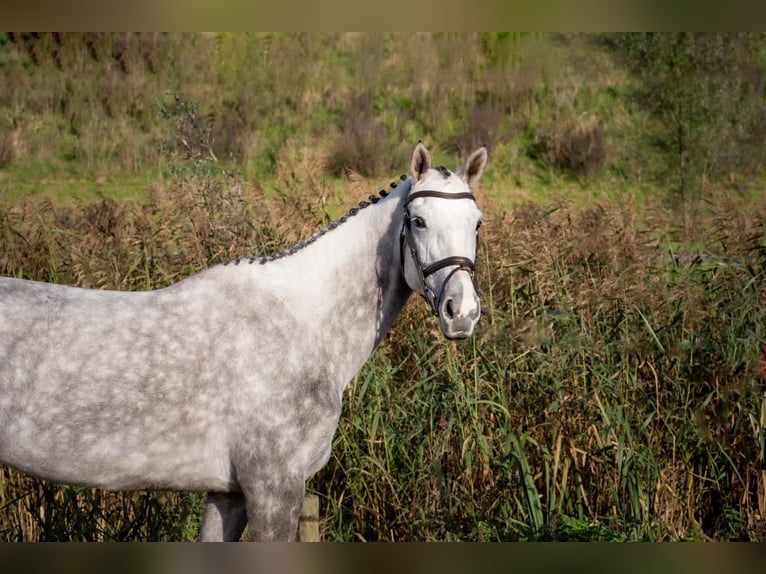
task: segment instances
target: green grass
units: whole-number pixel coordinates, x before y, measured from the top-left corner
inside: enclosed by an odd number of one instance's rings
[[[7,205],[17,202],[24,198],[46,198],[59,205],[71,205],[93,200],[103,196],[118,200],[131,199],[143,201],[147,198],[149,185],[161,175],[156,170],[143,173],[129,172],[116,172],[106,169],[78,171],[69,165],[56,165],[20,162],[0,173],[0,203]]]

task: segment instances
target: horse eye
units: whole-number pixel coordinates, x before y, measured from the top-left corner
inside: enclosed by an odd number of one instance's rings
[[[483,224],[483,221],[481,220],[479,220],[476,225],[476,229],[477,233],[478,231]]]
[[[423,218],[419,217],[413,217],[412,221],[416,227],[421,229],[426,228],[426,224]]]

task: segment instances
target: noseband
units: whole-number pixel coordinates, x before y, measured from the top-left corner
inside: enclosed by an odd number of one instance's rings
[[[438,316],[438,309],[444,289],[449,281],[456,272],[463,270],[468,272],[472,280],[474,280],[475,262],[467,257],[457,256],[449,256],[437,261],[424,265],[418,257],[416,248],[411,237],[411,217],[409,211],[409,205],[415,198],[430,197],[445,199],[470,199],[476,202],[473,193],[450,193],[428,190],[424,190],[410,194],[404,205],[404,215],[403,224],[400,234],[400,261],[403,277],[405,267],[404,252],[405,242],[409,248],[414,263],[423,289],[423,297],[430,307],[433,314]],[[442,284],[442,288],[438,296],[429,286],[425,280],[428,276],[441,269],[452,265],[456,266],[447,276]]]

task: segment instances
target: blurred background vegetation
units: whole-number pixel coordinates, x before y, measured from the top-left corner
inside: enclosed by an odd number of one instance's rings
[[[402,166],[413,141],[425,138],[452,162],[483,143],[492,152],[495,179],[513,178],[514,187],[535,190],[562,176],[602,187],[653,186],[673,200],[692,201],[710,181],[723,182],[742,192],[762,165],[766,123],[763,99],[763,34],[610,34],[564,35],[512,33],[446,34],[316,34],[7,33],[0,35],[0,72],[4,86],[0,98],[0,166],[3,170],[4,197],[44,191],[86,197],[107,189],[110,196],[142,194],[148,182],[165,173],[178,151],[211,155],[252,181],[276,177],[279,158],[291,149],[307,149],[322,162],[317,171],[327,178],[342,177],[348,168],[364,176],[385,177]]]
[[[760,362],[764,333],[766,252],[764,176],[766,35],[749,33],[535,34],[514,33],[318,34],[1,33],[0,46],[0,274],[99,288],[155,289],[230,257],[273,251],[300,240],[405,171],[413,144],[423,138],[438,162],[454,168],[478,145],[487,145],[491,161],[477,194],[487,223],[482,233],[479,285],[486,313],[477,336],[461,345],[445,341],[420,301],[409,304],[393,331],[348,389],[330,464],[308,483],[321,499],[323,537],[331,540],[762,540],[766,535],[766,397]],[[196,537],[202,496],[195,493],[112,493],[52,484],[0,467],[0,538],[7,540],[187,540]]]

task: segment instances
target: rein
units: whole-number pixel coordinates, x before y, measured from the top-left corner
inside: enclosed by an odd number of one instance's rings
[[[434,316],[438,316],[438,309],[444,289],[449,281],[455,273],[461,270],[468,272],[470,277],[474,281],[475,264],[474,260],[460,256],[449,256],[434,262],[424,265],[419,259],[415,245],[412,240],[410,230],[411,218],[408,206],[416,198],[429,197],[445,199],[470,199],[476,202],[473,193],[449,193],[430,190],[423,190],[410,194],[404,204],[404,219],[400,235],[400,263],[403,276],[405,267],[404,252],[405,242],[409,248],[414,263],[423,289],[423,297],[428,304]],[[426,281],[428,276],[441,269],[452,265],[456,266],[447,276],[438,295],[430,288]]]

